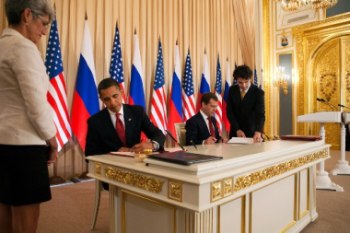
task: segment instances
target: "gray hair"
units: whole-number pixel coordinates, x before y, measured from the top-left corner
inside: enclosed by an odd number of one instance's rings
[[[28,8],[32,11],[33,17],[44,16],[48,15],[49,17],[50,23],[54,17],[54,10],[50,2],[50,0],[6,0],[5,3],[5,10],[9,25],[16,25],[20,24],[21,20],[21,16],[23,12],[26,8]]]

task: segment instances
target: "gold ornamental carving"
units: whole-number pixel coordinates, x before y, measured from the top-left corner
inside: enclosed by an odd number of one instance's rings
[[[326,73],[328,74],[323,74],[320,78],[320,91],[322,95],[323,96],[324,96],[327,101],[330,101],[333,95],[336,93],[337,89],[336,84],[337,86],[336,78],[336,74],[332,73]]]
[[[231,195],[235,192],[239,191],[246,188],[264,181],[287,172],[304,165],[319,159],[328,157],[328,150],[327,149],[320,151],[292,160],[269,167],[262,170],[251,173],[249,175],[243,176],[237,178],[234,183],[232,177],[228,177],[211,183],[211,202],[219,200],[223,198]]]
[[[96,163],[95,166],[95,174],[99,176],[101,176],[101,163]]]
[[[328,150],[324,150],[320,151],[295,159],[270,167],[266,168],[262,170],[251,173],[249,175],[238,177],[235,181],[234,188],[234,192],[242,190],[251,186],[259,183],[297,168],[317,160],[328,157]]]
[[[181,202],[182,202],[182,190],[183,192],[182,186],[182,182],[181,182],[170,180],[168,183],[168,198],[171,199]]]
[[[216,181],[211,184],[211,200],[212,202],[217,200],[222,199],[223,195],[222,181],[220,180],[218,181]]]
[[[110,179],[129,185],[152,192],[157,193],[161,192],[164,181],[155,178],[150,176],[148,176],[138,173],[126,170],[119,169],[119,168],[118,168],[109,167],[105,168],[105,176]]]
[[[231,195],[233,192],[233,178],[225,178],[223,181],[223,197],[225,197]]]

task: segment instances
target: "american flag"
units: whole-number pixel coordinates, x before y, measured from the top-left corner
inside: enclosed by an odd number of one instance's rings
[[[233,81],[233,85],[237,85],[237,81],[234,77]],[[237,69],[238,66],[236,62],[235,63],[234,67],[235,65],[235,69]]]
[[[48,75],[50,79],[50,83],[49,90],[47,94],[47,98],[53,110],[54,116],[54,121],[56,126],[57,132],[56,136],[58,144],[58,151],[68,142],[72,135],[67,105],[67,101],[65,81],[64,77],[62,61],[59,38],[57,27],[57,21],[58,20],[54,19],[51,25],[49,36],[48,44],[46,54],[45,63]]]
[[[257,86],[258,86],[258,80],[256,68],[254,68],[254,75],[253,84]]]
[[[217,65],[216,81],[215,86],[215,93],[218,99],[218,106],[215,112],[215,118],[218,125],[219,131],[221,134],[222,130],[222,85],[221,68],[219,58],[218,56]]]
[[[154,83],[152,100],[151,101],[151,111],[150,118],[153,123],[164,133],[165,133],[167,121],[166,116],[166,107],[165,92],[164,88],[165,84],[164,75],[164,69],[163,62],[162,47],[161,42],[159,39],[158,50],[157,61],[155,78]]]
[[[116,26],[114,39],[113,48],[111,58],[109,73],[111,78],[116,80],[118,83],[120,87],[123,92],[123,101],[125,104],[126,100],[124,84],[124,77],[123,64],[122,55],[119,31],[117,23]]]
[[[210,74],[208,62],[206,51],[204,51],[203,62],[203,69],[200,86],[199,91],[197,97],[197,111],[200,111],[201,107],[201,102],[202,96],[206,93],[211,91],[210,84]]]
[[[184,121],[186,121],[190,118],[195,114],[195,107],[194,90],[192,74],[191,60],[190,56],[190,52],[189,50],[186,59],[185,68],[185,72],[182,86],[183,88],[183,96],[182,94],[183,99],[184,117]]]

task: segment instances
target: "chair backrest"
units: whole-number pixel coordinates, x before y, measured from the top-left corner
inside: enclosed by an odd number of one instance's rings
[[[187,145],[186,144],[186,134],[185,123],[175,123],[176,137],[178,142],[183,146]]]

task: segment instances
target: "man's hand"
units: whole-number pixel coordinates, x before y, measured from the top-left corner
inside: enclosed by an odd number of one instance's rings
[[[204,144],[212,144],[216,143],[217,139],[214,137],[212,136],[211,135],[208,139],[204,140]]]
[[[254,134],[253,139],[255,144],[256,143],[262,142],[261,132],[256,131]]]
[[[237,137],[244,137],[245,138],[246,137],[245,133],[241,130],[238,130],[236,131]]]
[[[145,149],[151,150],[153,149],[153,145],[152,142],[146,141],[148,142],[142,142],[134,145],[131,149],[132,151],[137,152],[144,152]]]
[[[58,154],[58,145],[56,140],[56,136],[53,137],[46,141],[47,142],[50,148],[49,157],[47,162],[48,164],[49,165],[55,162],[57,158]]]

